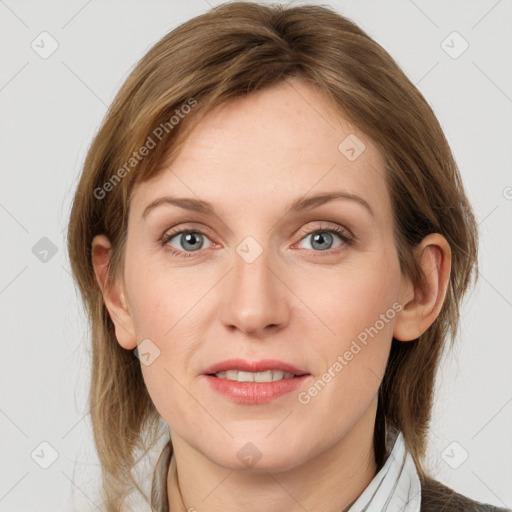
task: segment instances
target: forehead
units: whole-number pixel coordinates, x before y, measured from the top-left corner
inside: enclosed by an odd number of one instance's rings
[[[147,204],[159,196],[168,194],[205,200],[226,209],[226,213],[254,208],[284,205],[292,198],[337,189],[362,196],[381,214],[390,208],[381,155],[369,137],[351,123],[315,88],[298,80],[288,80],[272,87],[230,101],[207,113],[188,134],[179,153],[171,160],[163,161],[155,177],[137,185],[132,196],[132,209],[135,215],[140,215]]]

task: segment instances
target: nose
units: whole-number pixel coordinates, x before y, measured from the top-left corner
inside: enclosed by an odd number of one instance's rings
[[[221,296],[222,303],[221,320],[226,327],[231,330],[237,329],[247,335],[262,339],[279,331],[288,323],[290,312],[290,297],[291,293],[285,284],[282,265],[278,265],[266,249],[254,261],[248,262],[238,254],[234,254],[234,267],[227,277]]]

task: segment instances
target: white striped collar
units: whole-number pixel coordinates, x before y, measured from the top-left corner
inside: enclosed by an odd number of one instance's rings
[[[395,440],[393,448],[381,470],[374,477],[363,492],[349,508],[347,512],[420,512],[421,504],[421,483],[412,457],[406,449],[405,441],[400,431]]]

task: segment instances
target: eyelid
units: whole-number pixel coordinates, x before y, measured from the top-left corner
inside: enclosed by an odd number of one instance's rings
[[[184,225],[180,224],[171,228],[167,228],[163,233],[161,238],[166,240],[169,236],[173,236],[184,232],[196,232],[207,235],[211,235],[215,232],[210,228],[206,227],[206,226],[195,223],[185,223]]]
[[[165,230],[163,234],[160,239],[160,243],[163,245],[167,245],[171,239],[179,235],[186,233],[198,233],[209,238],[213,232],[210,228],[204,227],[194,227],[193,225],[189,225],[176,227]],[[219,245],[209,239],[212,244]]]
[[[339,235],[339,236],[348,240],[355,241],[355,237],[349,229],[341,225],[334,223],[329,223],[325,221],[320,225],[310,228],[302,228],[299,232],[298,236],[304,237],[316,232],[328,231],[332,231]]]

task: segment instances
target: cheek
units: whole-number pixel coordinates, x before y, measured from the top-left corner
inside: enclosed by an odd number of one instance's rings
[[[323,430],[325,442],[330,442],[349,430],[365,413],[376,396],[384,374],[391,344],[394,317],[397,312],[393,309],[394,297],[392,291],[381,283],[378,287],[373,276],[359,276],[355,279],[347,279],[337,285],[331,281],[328,290],[329,301],[323,303],[317,298],[316,306],[320,316],[330,329],[323,328],[324,336],[316,336],[315,354],[320,355],[318,371],[308,386],[300,392],[297,398],[300,405],[305,430]]]
[[[319,272],[314,278],[308,280],[297,294],[306,298],[305,302],[315,317],[315,324],[319,323],[323,325],[328,340],[330,335],[341,340],[354,337],[366,328],[374,325],[381,315],[386,313],[398,299],[400,286],[400,271],[396,265],[391,265],[386,268],[382,268],[378,265],[368,265],[355,270],[343,268],[328,275]],[[388,315],[394,317],[393,311]],[[310,286],[313,281],[314,287]]]
[[[297,295],[307,297],[303,329],[315,330],[315,352],[320,355],[324,371],[329,370],[337,375],[344,374],[343,378],[335,379],[339,384],[346,379],[344,386],[356,387],[354,383],[372,378],[376,383],[383,375],[392,340],[394,320],[401,307],[398,302],[401,276],[398,261],[391,252],[388,257],[378,257],[375,253],[362,264],[360,259],[357,266],[340,266],[339,270],[328,275],[321,272],[308,281],[316,283],[313,289],[305,283]]]
[[[160,262],[143,261],[142,256],[132,252],[126,263],[126,280],[127,292],[130,299],[130,310],[138,343],[144,340],[150,354],[150,364],[141,364],[141,369],[147,389],[158,412],[166,418],[184,413],[182,409],[178,410],[176,403],[186,408],[194,405],[190,395],[179,385],[186,382],[186,371],[201,339],[197,331],[201,324],[200,319],[205,317],[206,313],[200,300],[207,290],[201,284],[201,280],[191,280],[191,272],[172,271]]]
[[[138,340],[146,338],[154,339],[158,343],[162,343],[164,339],[168,337],[181,318],[186,314],[188,304],[194,295],[193,287],[187,286],[180,277],[180,272],[172,272],[159,261],[155,261],[141,254],[133,253],[126,265],[126,283],[128,295],[130,299],[130,310]]]

